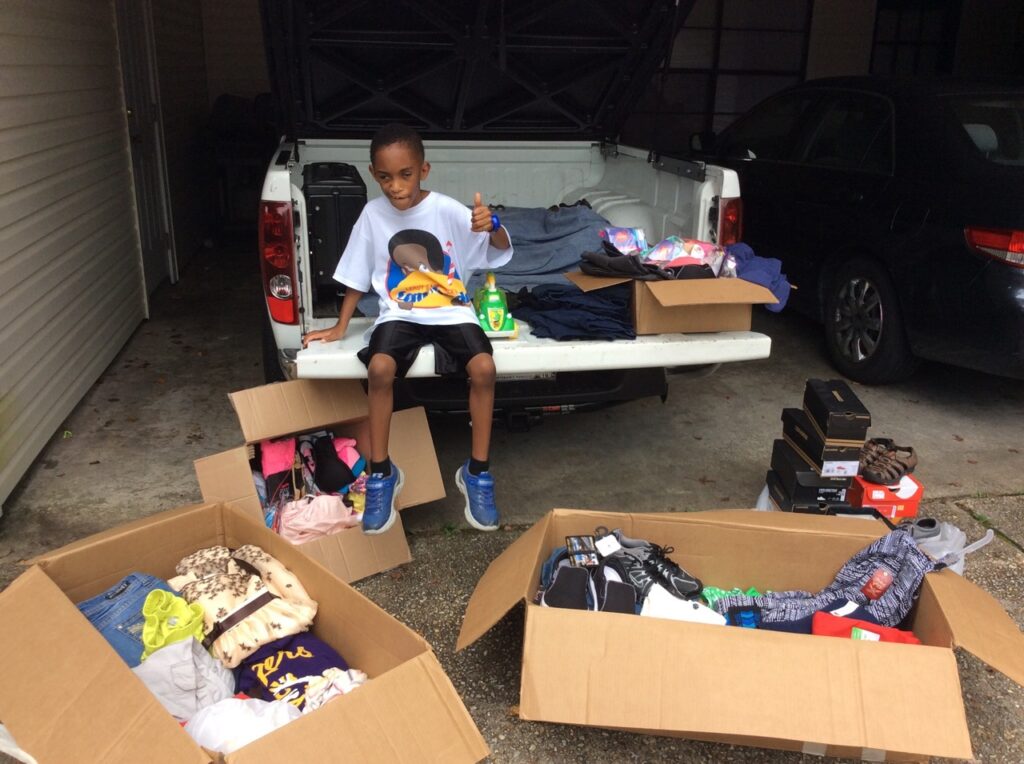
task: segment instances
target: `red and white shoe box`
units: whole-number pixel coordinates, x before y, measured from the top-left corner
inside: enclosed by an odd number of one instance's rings
[[[902,477],[898,483],[890,486],[882,485],[870,482],[859,475],[853,477],[851,485],[847,493],[847,499],[852,506],[859,507],[867,506],[874,507],[883,515],[891,519],[913,518],[917,515],[920,501],[923,495],[923,485],[909,474]]]

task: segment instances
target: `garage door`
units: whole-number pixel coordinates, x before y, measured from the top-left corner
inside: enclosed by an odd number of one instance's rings
[[[108,0],[0,0],[0,215],[0,505],[5,500],[21,475],[142,320],[146,307],[137,231],[113,7]]]

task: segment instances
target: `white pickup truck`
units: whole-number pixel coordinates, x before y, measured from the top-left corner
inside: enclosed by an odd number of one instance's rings
[[[616,46],[617,29],[601,41],[591,29],[586,49],[576,37],[579,19],[549,20],[543,26],[547,42],[562,24],[566,44],[558,65],[565,67],[565,50],[572,50],[585,71],[589,49],[600,50],[600,86],[579,92],[564,84],[564,102],[547,81],[526,99],[518,92],[543,65],[546,47],[531,48],[533,36],[505,5],[478,4],[504,16],[478,18],[460,39],[442,19],[421,19],[417,29],[380,30],[380,19],[335,11],[319,16],[312,2],[264,4],[270,66],[287,131],[263,181],[259,219],[259,246],[267,311],[264,356],[267,378],[364,378],[366,369],[356,356],[372,318],[354,318],[344,339],[302,348],[301,335],[336,322],[342,293],[330,278],[361,205],[381,192],[368,173],[370,134],[385,121],[402,121],[421,130],[432,170],[427,187],[469,202],[478,191],[491,206],[546,208],[584,200],[613,226],[641,227],[653,243],[671,234],[724,244],[737,239],[741,223],[740,189],[735,171],[614,144],[614,116],[628,112],[614,96],[624,72],[639,91],[636,76],[653,71],[674,32],[671,0],[650,0],[637,22],[651,44],[636,45],[636,34]],[[666,370],[767,358],[771,339],[751,331],[640,336],[633,340],[559,341],[534,336],[524,323],[517,338],[493,341],[499,379],[495,406],[510,422],[531,416],[667,393]],[[432,411],[458,411],[466,408],[465,385],[435,377],[432,348],[425,347],[396,393],[396,406],[420,404]],[[437,102],[437,78],[411,64],[424,48],[439,58],[447,41],[457,53],[452,66],[463,74],[451,82],[451,117],[431,119],[413,91]],[[472,72],[489,71],[489,94],[476,104]],[[512,65],[519,47],[530,54],[530,76]],[[375,53],[388,35],[407,56]],[[381,56],[376,80],[366,83],[373,55]],[[495,116],[474,125],[472,116],[490,109]],[[497,106],[507,88],[507,108]]]

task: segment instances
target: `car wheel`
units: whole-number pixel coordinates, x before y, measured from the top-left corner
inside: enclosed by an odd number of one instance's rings
[[[284,382],[286,378],[279,361],[276,344],[268,319],[265,315],[262,325],[262,355],[264,378],[265,383]]]
[[[833,363],[838,370],[850,379],[867,384],[883,384],[904,380],[914,372],[917,362],[910,350],[895,290],[886,272],[875,262],[858,259],[846,263],[836,273],[827,290],[825,309],[825,327],[827,347]]]

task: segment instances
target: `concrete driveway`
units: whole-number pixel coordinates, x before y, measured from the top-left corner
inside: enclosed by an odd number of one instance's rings
[[[461,420],[431,423],[449,497],[404,514],[415,562],[405,568],[364,581],[359,588],[431,641],[499,761],[797,761],[807,756],[518,721],[510,712],[517,701],[522,614],[514,612],[481,641],[457,656],[452,651],[465,603],[485,566],[527,526],[553,506],[647,512],[751,506],[764,483],[773,439],[781,435],[781,409],[800,405],[805,378],[833,376],[823,354],[817,328],[796,316],[756,312],[755,328],[773,336],[772,359],[723,367],[711,375],[674,375],[668,401],[644,400],[597,412],[553,418],[526,433],[495,432],[491,459],[507,528],[489,536],[465,530],[452,474],[468,453],[469,429]],[[191,460],[238,445],[242,438],[225,393],[261,383],[258,278],[250,247],[202,253],[178,285],[158,290],[150,318],[71,415],[6,504],[0,523],[0,586],[6,586],[32,556],[92,533],[163,509],[200,500]],[[916,447],[921,459],[916,475],[927,488],[922,514],[955,522],[973,538],[993,526],[997,541],[968,560],[967,576],[995,594],[1019,625],[1024,625],[1024,384],[948,367],[926,364],[911,382],[886,388],[853,387],[872,413],[872,434]],[[960,656],[965,699],[977,759],[995,762],[1024,762],[1024,691],[970,656]],[[906,723],[913,723],[913,709],[896,709]]]

